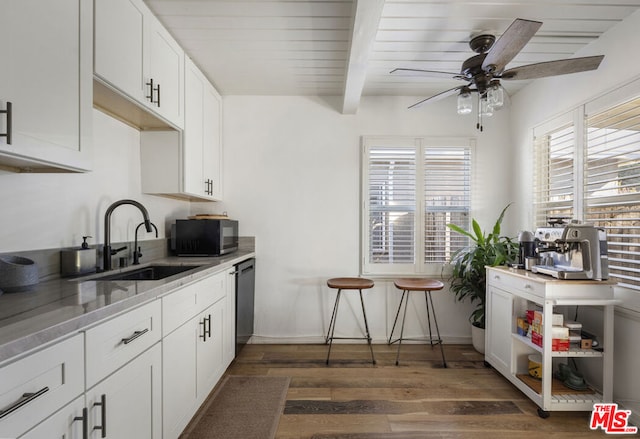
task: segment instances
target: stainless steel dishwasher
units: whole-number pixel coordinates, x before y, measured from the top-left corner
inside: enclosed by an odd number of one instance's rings
[[[255,286],[255,259],[252,258],[235,265],[236,283],[236,348],[235,352],[236,356],[250,339],[254,332],[254,308]]]

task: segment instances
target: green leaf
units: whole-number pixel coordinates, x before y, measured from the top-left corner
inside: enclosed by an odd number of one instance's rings
[[[454,231],[458,233],[466,236],[474,240],[475,241],[476,240],[474,236],[460,227],[454,224],[447,224],[447,227]]]
[[[475,240],[479,245],[483,245],[484,241],[484,236],[482,231],[478,223],[475,219],[472,219],[472,226],[474,231],[476,235],[476,239]]]

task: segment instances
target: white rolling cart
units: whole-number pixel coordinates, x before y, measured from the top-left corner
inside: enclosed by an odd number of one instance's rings
[[[524,270],[504,267],[487,267],[486,347],[485,360],[509,380],[538,406],[538,414],[545,419],[551,411],[592,411],[594,403],[612,402],[613,378],[613,353],[614,305],[618,303],[613,297],[614,281],[559,280],[552,277],[533,273]],[[542,346],[535,345],[530,338],[517,334],[517,318],[525,314],[526,310],[536,306],[542,309],[543,322],[551,322],[555,311],[566,311],[568,307],[578,306],[601,307],[603,314],[602,328],[598,328],[598,348],[584,349],[571,347],[568,351],[552,351],[552,325],[544,324]],[[571,358],[591,358],[602,361],[602,384],[599,390],[592,388],[573,392],[553,377],[553,365]],[[542,379],[537,380],[528,376],[528,355],[536,353],[542,355]]]

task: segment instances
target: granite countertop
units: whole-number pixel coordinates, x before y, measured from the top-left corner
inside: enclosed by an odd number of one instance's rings
[[[133,267],[129,267],[121,270],[112,270],[109,274],[140,268],[154,264],[188,265],[199,266],[197,268],[159,280],[134,281],[130,280],[104,281],[89,280],[100,275],[87,276],[80,278],[63,278],[45,281],[40,283],[28,291],[0,294],[0,363],[6,360],[36,348],[65,335],[70,334],[123,311],[155,299],[186,284],[227,269],[238,263],[255,256],[255,251],[241,249],[234,253],[219,257],[166,257]]]

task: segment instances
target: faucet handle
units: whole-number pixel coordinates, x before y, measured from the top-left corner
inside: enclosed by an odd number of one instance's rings
[[[124,246],[117,249],[111,249],[111,256],[113,256],[117,254],[119,252],[123,250],[127,249],[127,246]]]

